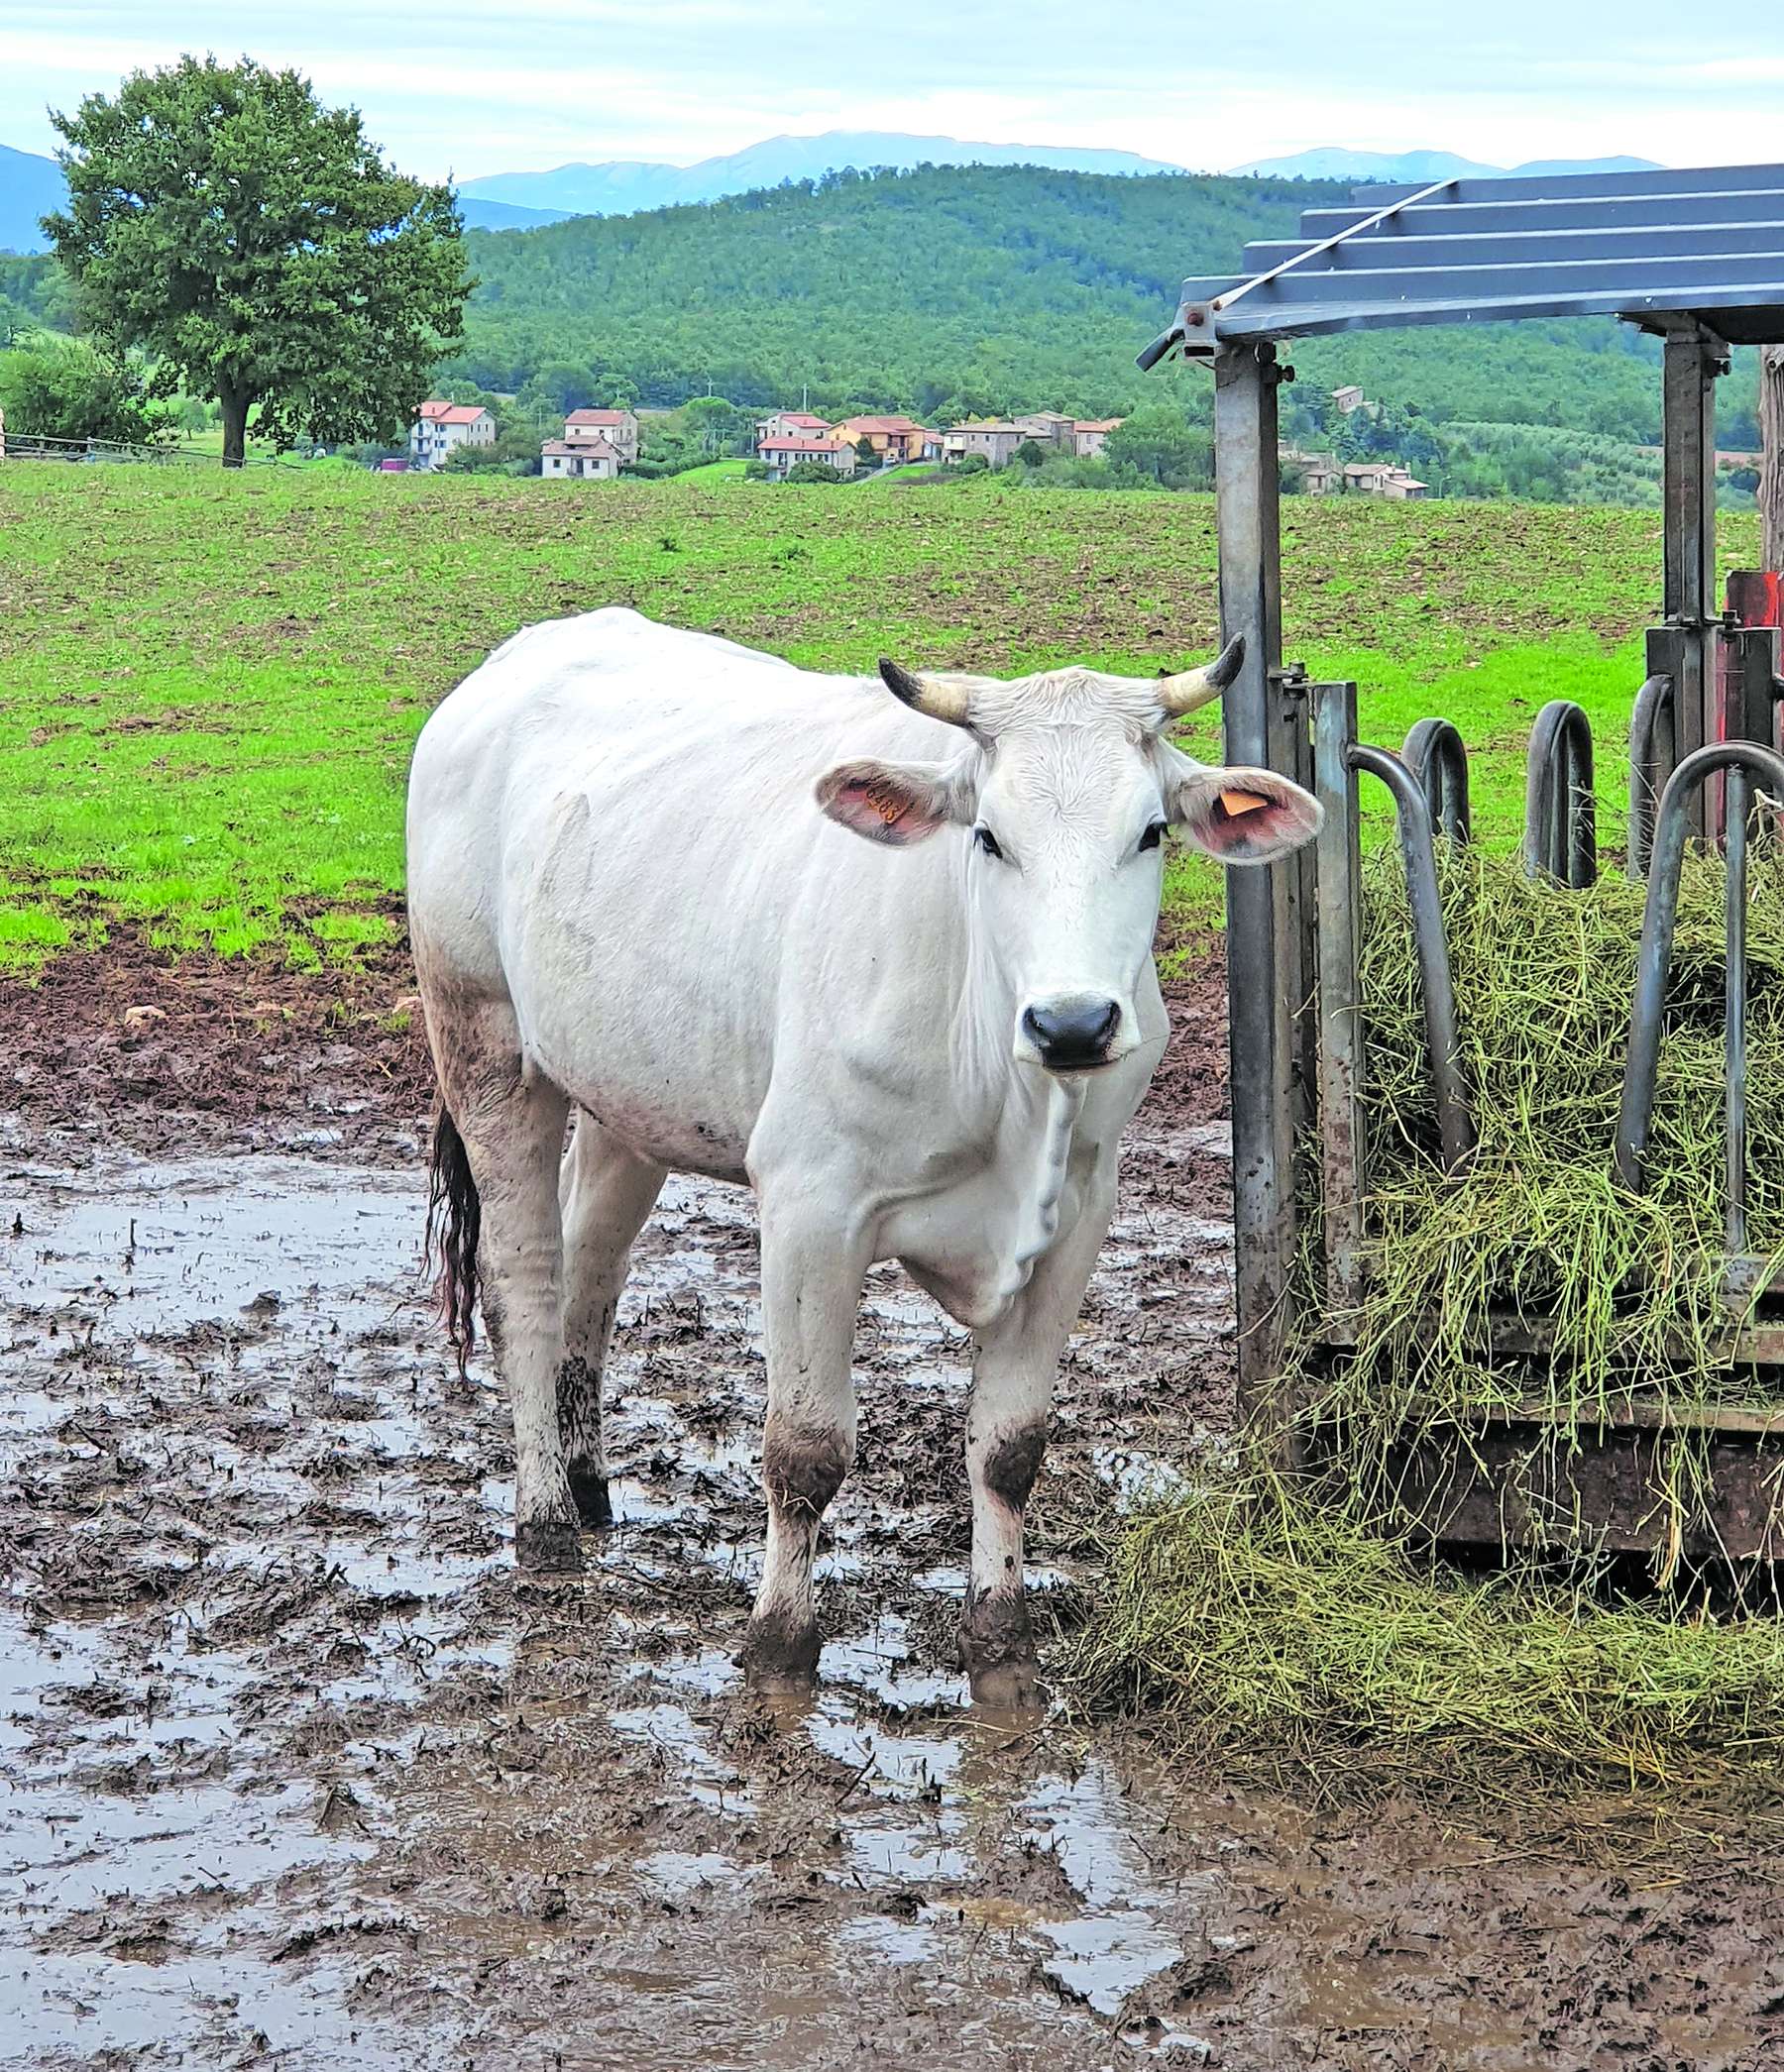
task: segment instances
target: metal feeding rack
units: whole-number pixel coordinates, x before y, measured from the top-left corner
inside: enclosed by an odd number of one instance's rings
[[[1658,1530],[1649,1473],[1664,1436],[1686,1414],[1701,1430],[1711,1473],[1706,1533],[1730,1556],[1784,1555],[1774,1499],[1784,1465],[1784,1322],[1752,1300],[1762,1266],[1745,1248],[1746,922],[1749,825],[1755,789],[1784,800],[1778,577],[1731,578],[1728,611],[1716,607],[1715,396],[1732,345],[1784,342],[1784,164],[1551,177],[1448,180],[1418,189],[1364,188],[1350,208],[1308,210],[1295,240],[1248,245],[1239,276],[1185,281],[1176,320],[1139,358],[1146,369],[1175,350],[1213,365],[1222,638],[1246,637],[1245,663],[1224,699],[1227,760],[1269,766],[1318,794],[1327,812],[1319,842],[1268,869],[1228,872],[1227,905],[1240,1388],[1247,1418],[1286,1435],[1292,1427],[1283,1383],[1289,1336],[1339,1358],[1365,1275],[1369,1164],[1361,1099],[1359,789],[1368,775],[1391,794],[1406,876],[1443,1156],[1454,1172],[1475,1142],[1439,897],[1436,843],[1469,839],[1468,763],[1461,736],[1445,719],[1420,721],[1397,751],[1358,740],[1356,685],[1311,683],[1282,652],[1278,406],[1284,341],[1338,330],[1612,314],[1663,340],[1663,599],[1631,719],[1628,868],[1648,885],[1615,1161],[1625,1186],[1642,1188],[1682,860],[1689,843],[1719,845],[1728,861],[1725,1053],[1727,1259],[1731,1359],[1755,1369],[1779,1409],[1668,1405],[1663,1387],[1550,1450],[1545,1509],[1611,1548],[1649,1550]],[[1409,1437],[1401,1492],[1446,1541],[1500,1545],[1507,1534],[1506,1482],[1543,1436],[1535,1406],[1445,1443]],[[1524,867],[1565,889],[1596,879],[1593,742],[1582,709],[1558,700],[1541,710],[1529,745]],[[1298,1144],[1317,1145],[1317,1257],[1309,1277],[1296,1184]],[[1539,1353],[1542,1322],[1508,1317],[1493,1326],[1494,1357]]]

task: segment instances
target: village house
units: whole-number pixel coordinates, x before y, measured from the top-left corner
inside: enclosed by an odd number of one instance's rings
[[[1072,423],[1070,449],[1076,458],[1096,458],[1102,455],[1109,434],[1124,421],[1119,417],[1100,420],[1077,420]]]
[[[1017,449],[1030,434],[1019,424],[1009,421],[983,420],[949,427],[944,435],[944,460],[954,465],[972,455],[982,456],[991,468],[1000,469],[1008,465]]]
[[[1334,456],[1306,451],[1291,445],[1282,445],[1278,449],[1281,465],[1298,470],[1305,492],[1311,494],[1331,494],[1343,489],[1343,471]]]
[[[1072,451],[1076,421],[1060,412],[1036,412],[1026,414],[1012,421],[1025,437],[1033,438],[1038,444],[1049,445],[1063,451]]]
[[[608,480],[617,478],[621,465],[621,457],[617,448],[605,437],[595,436],[575,440],[549,440],[541,446],[541,474],[545,477],[570,478],[584,480]]]
[[[882,465],[922,460],[926,442],[933,436],[909,417],[900,415],[864,415],[845,420],[832,428],[831,435],[859,447],[864,442]]]
[[[858,458],[855,446],[840,437],[803,434],[783,434],[762,439],[758,446],[758,458],[765,465],[770,481],[784,481],[793,468],[804,462],[823,463],[846,478],[856,473]]]
[[[577,445],[600,441],[612,446],[617,454],[621,466],[630,466],[637,461],[639,450],[639,420],[630,408],[605,409],[584,407],[572,411],[565,417],[563,439],[566,444]]]
[[[1396,464],[1385,460],[1347,464],[1343,471],[1344,489],[1350,492],[1378,495],[1393,500],[1416,500],[1428,493],[1428,485],[1416,479]]]
[[[430,471],[438,468],[460,447],[493,445],[497,435],[495,420],[487,408],[480,405],[460,405],[441,400],[423,401],[411,430],[410,458],[413,469]]]
[[[785,411],[776,413],[759,421],[755,428],[758,453],[763,442],[787,438],[817,439],[828,435],[832,428],[828,420],[806,411]]]
[[[1351,384],[1335,388],[1330,391],[1330,399],[1341,414],[1350,415],[1363,406],[1367,400],[1364,389],[1359,385]]]

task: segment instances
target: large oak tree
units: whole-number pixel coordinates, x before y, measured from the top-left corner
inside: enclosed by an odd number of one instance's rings
[[[156,365],[152,386],[214,398],[222,411],[225,466],[241,466],[251,409],[257,436],[284,444],[300,433],[325,441],[394,437],[407,426],[442,349],[459,338],[468,287],[460,220],[449,189],[400,176],[366,137],[357,110],[324,108],[299,73],[185,56],[173,67],[128,76],[114,97],[88,96],[73,115],[52,114],[65,146],[56,154],[68,183],[68,207],[43,223],[75,285],[83,321],[114,346],[141,348]]]

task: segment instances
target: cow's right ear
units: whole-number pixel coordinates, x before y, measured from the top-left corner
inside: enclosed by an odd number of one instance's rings
[[[899,764],[860,758],[835,767],[819,780],[814,794],[822,811],[833,820],[869,840],[898,847],[927,839],[946,824],[970,822],[974,809],[958,765],[938,763]]]

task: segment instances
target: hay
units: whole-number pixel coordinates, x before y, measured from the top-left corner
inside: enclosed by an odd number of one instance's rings
[[[1666,1795],[1674,1810],[1738,1783],[1748,1803],[1784,1799],[1784,1623],[1761,1617],[1717,1618],[1705,1605],[1603,1602],[1583,1583],[1546,1580],[1524,1567],[1473,1578],[1437,1567],[1354,1512],[1316,1504],[1258,1471],[1238,1471],[1132,1523],[1116,1551],[1098,1615],[1078,1642],[1075,1673],[1096,1703],[1150,1713],[1189,1754],[1219,1759],[1225,1771],[1295,1780],[1329,1796],[1411,1783],[1460,1799],[1532,1799],[1579,1789]]]
[[[1076,1664],[1097,1696],[1152,1707],[1189,1745],[1303,1771],[1491,1777],[1525,1768],[1545,1782],[1703,1787],[1734,1770],[1771,1780],[1784,1727],[1784,1633],[1766,1603],[1714,1616],[1669,1564],[1640,1601],[1614,1598],[1585,1557],[1540,1570],[1527,1555],[1492,1577],[1462,1580],[1415,1549],[1395,1512],[1392,1448],[1409,1434],[1468,1431],[1490,1407],[1538,1399],[1558,1424],[1591,1426],[1660,1384],[1673,1411],[1752,1393],[1729,1363],[1724,1298],[1723,871],[1715,858],[1690,858],[1682,892],[1645,1195],[1620,1188],[1612,1163],[1644,893],[1615,874],[1583,893],[1529,882],[1514,861],[1468,852],[1442,859],[1442,889],[1478,1153],[1453,1179],[1441,1166],[1415,957],[1397,860],[1382,851],[1367,863],[1362,966],[1370,1202],[1367,1283],[1348,1360],[1296,1348],[1298,1416],[1326,1438],[1320,1475],[1283,1483],[1254,1448],[1195,1494],[1155,1508],[1129,1527]],[[1749,918],[1749,1251],[1784,1258],[1784,873],[1771,853],[1755,858]],[[1496,1363],[1488,1343],[1490,1312],[1554,1320],[1553,1349],[1535,1363]],[[1703,1443],[1683,1438],[1666,1448],[1674,1554],[1704,1484]]]

